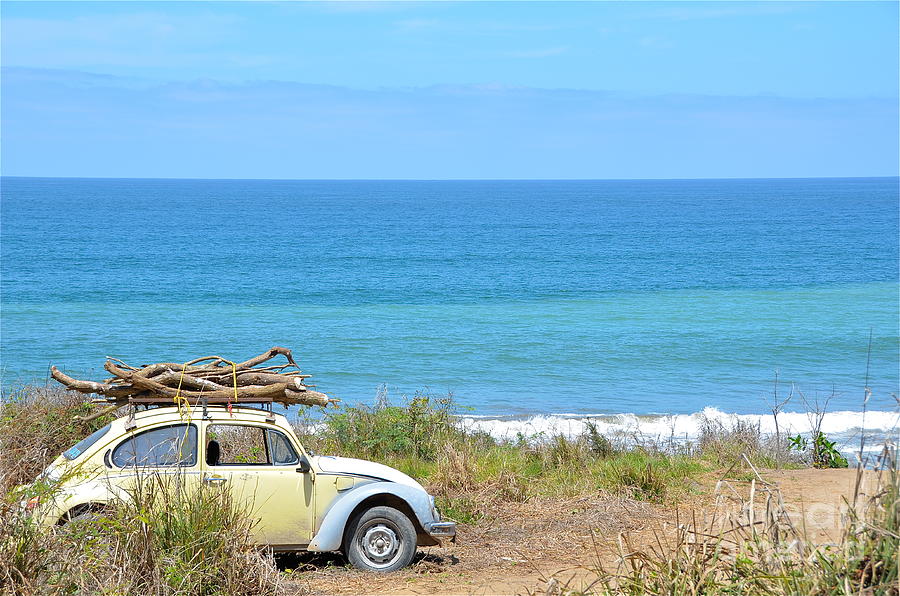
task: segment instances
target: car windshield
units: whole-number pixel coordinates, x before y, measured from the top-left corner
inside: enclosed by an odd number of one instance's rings
[[[77,458],[87,450],[110,430],[111,425],[107,423],[107,425],[97,430],[63,453],[64,457],[69,460],[73,460]]]

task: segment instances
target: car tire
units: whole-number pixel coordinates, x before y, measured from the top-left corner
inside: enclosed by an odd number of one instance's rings
[[[97,509],[84,509],[77,513],[67,513],[58,523],[61,527],[62,531],[69,535],[92,535],[100,531],[99,523],[106,517],[103,512]]]
[[[405,514],[391,507],[379,506],[364,511],[357,515],[346,528],[344,542],[344,551],[349,561],[353,566],[363,570],[381,572],[391,572],[406,566],[412,562],[416,552],[417,534],[412,522]]]

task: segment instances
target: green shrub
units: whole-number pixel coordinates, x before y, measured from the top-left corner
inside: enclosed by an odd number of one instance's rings
[[[789,448],[808,456],[811,460],[814,467],[819,468],[844,468],[848,467],[848,460],[836,449],[836,442],[828,440],[824,433],[818,431],[811,442],[799,434],[793,437],[789,437]]]
[[[636,449],[632,451],[623,452],[602,461],[598,465],[596,475],[599,487],[612,493],[626,495],[636,499],[660,502],[682,493],[688,486],[687,479],[706,470],[699,461],[686,456],[673,456]]]
[[[591,453],[597,457],[604,458],[615,454],[616,450],[610,440],[599,432],[596,424],[589,420],[585,422],[585,430],[583,436],[587,442]]]
[[[485,515],[484,508],[486,504],[479,499],[466,495],[453,498],[444,497],[437,500],[436,504],[441,512],[442,516],[460,523],[473,525],[479,522]]]
[[[345,407],[342,411],[328,414],[324,421],[324,427],[313,441],[319,448],[340,454],[351,454],[356,457],[379,459],[394,456],[411,455],[429,461],[435,461],[443,448],[449,442],[460,442],[464,437],[464,433],[457,425],[452,412],[452,398],[435,398],[428,395],[418,394],[403,406],[393,406],[383,401],[374,407],[363,406]]]
[[[521,502],[538,495],[568,497],[599,489],[644,500],[662,501],[683,491],[686,478],[705,469],[701,463],[686,456],[671,456],[641,448],[619,449],[589,421],[582,435],[572,439],[560,434],[527,438],[521,434],[513,442],[499,442],[484,432],[466,430],[459,425],[452,399],[418,394],[401,406],[390,405],[383,397],[374,407],[359,405],[328,415],[316,426],[307,422],[297,426],[304,442],[321,452],[381,461],[427,483],[429,491],[449,501],[465,520],[481,519],[459,504],[476,492],[483,501]]]
[[[117,537],[117,545],[126,543],[133,547],[124,551],[130,560],[122,562],[125,566],[144,569],[148,585],[137,589],[163,589],[172,593],[199,595],[227,594],[242,595],[267,594],[277,587],[277,574],[270,558],[252,546],[251,533],[253,524],[242,509],[232,502],[229,491],[214,487],[186,487],[178,477],[165,478],[153,475],[144,478],[129,494],[129,498],[116,505],[104,522],[104,532],[113,531]]]

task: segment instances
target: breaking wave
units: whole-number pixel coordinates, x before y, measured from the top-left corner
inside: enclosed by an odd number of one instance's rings
[[[469,430],[486,432],[498,440],[515,440],[520,437],[529,440],[561,434],[571,439],[585,432],[587,422],[593,423],[599,432],[605,435],[645,440],[687,442],[697,438],[705,421],[719,422],[728,429],[740,422],[758,426],[762,434],[774,435],[776,428],[774,415],[744,414],[730,414],[713,407],[708,407],[697,413],[665,415],[640,415],[628,413],[590,416],[570,414],[536,415],[528,418],[481,417],[466,415],[460,417],[461,424]],[[825,413],[821,423],[821,431],[837,442],[843,451],[858,451],[860,434],[865,428],[867,451],[880,450],[884,440],[897,441],[900,427],[900,413],[887,411],[837,411]],[[783,434],[811,434],[815,420],[814,414],[803,412],[781,412],[778,416],[778,429]]]

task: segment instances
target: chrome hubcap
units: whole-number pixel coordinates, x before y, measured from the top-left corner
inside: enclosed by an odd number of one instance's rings
[[[395,532],[390,528],[383,524],[379,524],[371,527],[366,530],[361,539],[361,543],[362,549],[366,557],[373,563],[379,566],[386,566],[390,564],[396,556],[399,550],[399,541]]]

